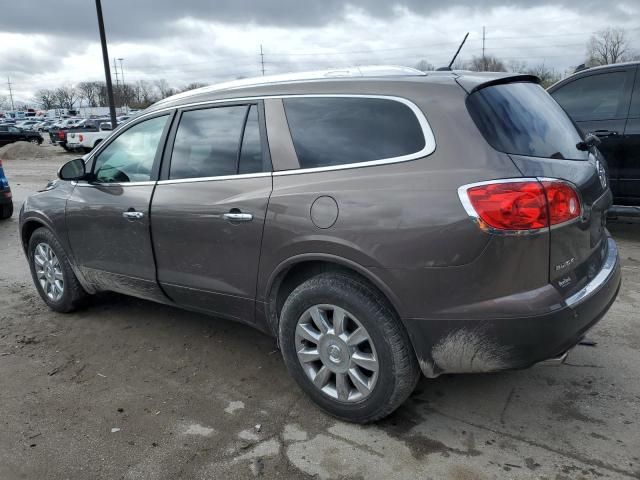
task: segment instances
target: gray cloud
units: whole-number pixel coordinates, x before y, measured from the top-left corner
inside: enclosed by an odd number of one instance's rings
[[[638,9],[638,2],[630,0],[609,4],[604,8],[601,0],[543,0],[533,3],[529,0],[489,0],[479,1],[469,0],[450,2],[439,0],[350,0],[346,2],[339,0],[308,1],[304,0],[182,0],[103,0],[103,9],[110,40],[118,41],[165,36],[175,31],[174,24],[178,19],[191,18],[213,22],[244,24],[253,23],[263,26],[306,27],[323,25],[342,18],[347,7],[356,7],[377,18],[389,18],[394,16],[401,7],[420,15],[428,16],[455,6],[465,7],[473,12],[504,6],[519,7],[559,6],[581,13],[597,12],[599,18],[613,18],[622,14],[624,7]],[[60,0],[50,1],[22,0],[4,5],[0,17],[0,31],[23,33],[39,33],[73,37],[96,38],[96,18],[94,2],[89,0]]]

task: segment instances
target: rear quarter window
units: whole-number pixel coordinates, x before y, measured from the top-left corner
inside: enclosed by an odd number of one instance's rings
[[[467,108],[475,123],[489,144],[494,148],[505,153],[546,158],[586,160],[589,152],[580,151],[576,146],[582,139],[575,125],[558,103],[539,85],[528,82],[516,82],[486,87],[471,94],[467,99]]]
[[[425,135],[418,119],[412,109],[405,104],[391,99],[350,97],[302,97],[283,99],[286,115],[294,146],[301,168],[312,168],[333,166],[395,158],[420,152],[424,149],[426,144]]]

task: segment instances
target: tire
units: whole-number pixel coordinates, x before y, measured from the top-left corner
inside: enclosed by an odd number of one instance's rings
[[[10,202],[9,203],[2,205],[0,209],[0,219],[6,219],[10,218],[13,214],[13,204],[14,203]]]
[[[420,370],[406,331],[395,313],[373,288],[356,278],[343,273],[324,273],[311,278],[295,288],[283,305],[279,327],[279,341],[287,369],[299,385],[321,409],[342,420],[359,423],[367,423],[382,419],[399,407],[413,391],[420,376]],[[312,316],[319,314],[316,308],[320,309],[322,318],[331,320],[323,327],[332,326],[322,338],[316,334],[321,332]],[[345,339],[357,337],[353,332],[363,326],[368,339],[355,347]],[[342,316],[341,311],[345,312],[344,328],[336,341],[334,319]],[[377,366],[370,370],[360,367],[364,357],[377,360]],[[321,374],[324,367],[335,370],[326,375]],[[307,340],[309,329],[313,330],[313,341]],[[312,379],[314,372],[317,383],[325,385],[321,390]],[[299,360],[298,351],[304,352],[305,361]],[[338,375],[342,377],[342,389],[338,388]],[[371,387],[363,390],[357,387],[357,383]],[[365,383],[353,381],[359,378],[367,379]]]
[[[71,267],[67,256],[54,234],[47,228],[41,227],[34,231],[29,241],[28,248],[28,257],[31,274],[35,285],[38,292],[44,301],[52,310],[63,313],[72,312],[82,305],[88,296],[78,281]],[[44,245],[51,249],[57,261],[62,278],[62,293],[59,298],[50,296],[45,291],[36,271],[36,257],[42,259],[41,250],[37,254],[36,250],[40,245]]]
[[[33,138],[29,140],[30,143],[40,145],[40,140],[36,138]]]

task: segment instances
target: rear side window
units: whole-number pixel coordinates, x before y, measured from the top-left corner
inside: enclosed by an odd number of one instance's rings
[[[242,105],[238,106],[217,107],[183,112],[176,134],[171,159],[169,179],[198,178],[234,175],[238,173],[255,173],[267,170],[262,151],[257,105]]]
[[[588,153],[577,149],[576,144],[582,140],[574,124],[564,111],[542,87],[533,83],[518,82],[487,87],[473,93],[467,98],[467,107],[475,123],[489,144],[495,149],[506,153],[547,158],[587,160]]]
[[[617,71],[608,73],[596,74],[580,78],[564,85],[557,89],[552,94],[555,99],[575,121],[584,121],[605,120],[626,117],[629,104],[629,98],[630,86],[633,76],[624,71]]]
[[[332,166],[400,157],[422,151],[425,146],[425,137],[416,115],[407,105],[394,100],[373,98],[317,97],[283,98],[286,115],[293,142],[301,168],[310,168]]]

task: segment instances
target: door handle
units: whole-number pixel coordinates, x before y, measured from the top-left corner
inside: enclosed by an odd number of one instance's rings
[[[601,137],[609,137],[618,136],[618,132],[609,130],[601,129],[603,130],[596,130],[593,132],[596,136]]]
[[[133,211],[126,211],[122,213],[122,217],[129,219],[140,219],[144,217],[144,213],[143,212]]]
[[[223,214],[223,218],[226,220],[233,222],[247,222],[252,220],[253,219],[253,215],[249,213],[231,212]]]

